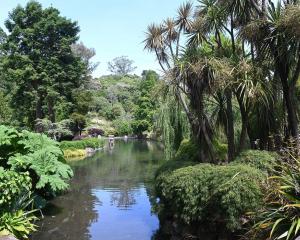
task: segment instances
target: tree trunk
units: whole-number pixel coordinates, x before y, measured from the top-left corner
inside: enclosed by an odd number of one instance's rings
[[[211,129],[207,130],[209,127],[207,121],[204,116],[203,109],[203,96],[200,90],[195,96],[189,96],[190,102],[190,109],[187,105],[184,100],[182,95],[179,93],[177,96],[184,110],[187,115],[191,128],[191,133],[193,141],[198,144],[200,149],[199,158],[199,162],[213,162],[214,158],[213,149]],[[194,101],[191,100],[194,99]]]
[[[40,94],[38,95],[38,99],[36,103],[36,108],[35,113],[36,113],[35,115],[36,119],[41,119],[43,118],[42,103],[42,98]]]
[[[243,104],[243,101],[238,95],[237,98],[240,110],[242,122],[242,128],[241,130],[239,143],[238,152],[239,154],[244,148],[245,150],[246,144],[247,135],[248,123],[248,114]]]
[[[293,87],[289,87],[287,81],[283,81],[282,83],[283,85],[283,89],[284,97],[286,105],[288,117],[288,125],[289,135],[296,139],[298,139],[298,122],[296,110],[297,105],[296,105],[294,97],[295,96],[294,89]]]
[[[214,155],[214,149],[212,141],[213,136],[213,132],[210,126],[209,122],[206,118],[204,111],[204,97],[205,89],[206,85],[202,83],[202,81],[197,80],[197,76],[191,75],[187,82],[190,91],[189,93],[190,107],[192,115],[191,122],[193,138],[194,138],[200,149],[200,155],[199,162],[207,162],[214,163],[215,160]]]
[[[290,136],[298,140],[298,124],[297,115],[296,111],[297,105],[295,101],[295,86],[291,84],[290,86],[289,82],[288,75],[289,70],[287,64],[283,62],[279,61],[277,63],[278,71],[280,78],[282,86],[284,101],[286,106],[288,122],[288,137]]]
[[[55,122],[55,114],[53,106],[54,105],[53,103],[53,99],[49,98],[48,99],[47,103],[48,107],[48,112],[50,121],[53,123]]]
[[[227,133],[228,151],[228,162],[232,161],[234,159],[235,155],[235,151],[234,132],[234,121],[233,116],[232,99],[232,95],[231,91],[227,90],[226,91],[226,103],[227,125]]]

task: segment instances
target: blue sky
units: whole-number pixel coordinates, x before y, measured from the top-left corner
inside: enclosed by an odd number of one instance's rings
[[[80,39],[86,46],[95,48],[97,55],[93,60],[101,63],[100,64],[94,75],[97,76],[103,75],[108,73],[107,68],[107,62],[116,57],[124,55],[135,61],[137,68],[136,73],[139,74],[145,69],[150,69],[159,70],[159,67],[153,55],[143,50],[143,46],[142,42],[144,38],[144,33],[148,25],[153,22],[159,22],[166,18],[175,16],[176,10],[185,0],[84,0],[40,0],[39,2],[45,7],[52,5],[60,10],[61,14],[78,22],[81,30],[80,35]],[[8,16],[8,12],[19,4],[24,6],[29,0],[0,0],[0,27],[4,27],[3,23]]]

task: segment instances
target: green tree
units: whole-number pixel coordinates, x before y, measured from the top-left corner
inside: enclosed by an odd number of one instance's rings
[[[8,97],[4,95],[3,91],[0,91],[0,100],[1,98],[0,105],[0,124],[7,124],[11,119],[12,114],[12,110],[9,106],[9,101]]]
[[[71,121],[73,122],[73,126],[71,128],[74,133],[79,133],[81,135],[82,130],[85,128],[86,124],[86,119],[84,115],[80,114],[75,112],[76,113],[73,113],[70,117]]]
[[[123,76],[132,73],[136,68],[134,65],[133,67],[134,61],[127,58],[129,57],[126,56],[122,56],[120,57],[115,58],[110,62],[108,62],[108,70],[114,74],[116,75],[120,75]]]
[[[72,103],[72,90],[81,86],[86,70],[86,64],[73,54],[71,47],[78,39],[79,28],[77,23],[61,16],[59,11],[52,7],[43,9],[41,5],[35,1],[31,1],[24,7],[18,6],[9,14],[9,18],[5,23],[8,33],[7,37],[2,46],[4,54],[2,63],[4,79],[7,85],[7,90],[12,93],[11,104],[14,109],[15,117],[25,124],[32,127],[35,119],[42,119],[46,117],[55,122],[55,105],[59,98]]]
[[[96,78],[95,80],[92,76],[92,73],[96,70],[99,64],[99,62],[92,62],[92,58],[96,55],[96,53],[95,49],[86,47],[81,41],[80,43],[76,43],[71,45],[72,51],[74,54],[76,56],[80,58],[86,66],[87,68],[85,79],[85,88],[90,89],[95,89],[95,90],[99,89],[99,83]]]
[[[141,136],[144,131],[150,130],[153,125],[153,118],[156,107],[156,102],[154,98],[152,97],[152,93],[157,82],[159,77],[156,72],[152,71],[144,71],[143,74],[143,78],[140,84],[140,96],[136,102],[137,106],[136,110],[134,114],[134,119],[133,125],[134,133],[135,133]]]

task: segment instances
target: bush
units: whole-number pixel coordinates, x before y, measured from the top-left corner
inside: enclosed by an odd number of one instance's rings
[[[28,172],[24,173],[18,173],[13,171],[5,170],[3,169],[5,168],[0,167],[0,190],[1,188],[0,195],[0,209],[11,209],[13,204],[17,201],[24,192],[30,192],[31,190],[31,179]]]
[[[33,211],[26,212],[26,210],[32,202],[34,200],[30,197],[32,184],[28,172],[24,173],[19,173],[12,171],[4,169],[0,167],[0,231],[0,237],[7,235],[12,235],[20,239],[27,239],[29,232],[35,231],[35,226],[32,222],[37,218],[32,215]]]
[[[181,168],[194,165],[197,164],[199,155],[199,146],[191,140],[187,139],[183,139],[173,159],[167,161],[160,166],[156,173],[156,176],[164,172],[171,171]],[[215,140],[214,142],[214,146],[216,151],[216,153],[219,159],[225,159],[227,155],[227,144],[222,144]]]
[[[86,119],[84,115],[77,113],[72,113],[70,117],[70,121],[71,120],[73,124],[72,125],[74,126],[71,126],[71,130],[75,133],[80,133],[81,135],[81,131],[85,128],[86,124]]]
[[[30,232],[36,231],[36,227],[33,223],[33,222],[38,219],[34,216],[32,210],[31,212],[27,212],[22,210],[19,210],[15,212],[8,212],[0,213],[0,237],[3,236],[13,235],[15,237],[21,240],[22,239],[28,239],[28,236]]]
[[[89,128],[88,130],[88,134],[94,137],[96,137],[100,135],[101,136],[105,135],[104,134],[104,130],[97,128]]]
[[[144,131],[148,131],[151,125],[152,124],[148,121],[144,119],[142,120],[137,120],[133,121],[132,125],[133,131],[136,134],[141,135]]]
[[[108,120],[114,120],[118,118],[123,115],[124,115],[125,112],[122,106],[122,104],[118,103],[116,104],[115,104],[111,107],[107,113],[106,117],[107,117]]]
[[[164,173],[171,172],[178,169],[195,165],[197,164],[196,162],[184,161],[180,161],[173,159],[170,160],[165,162],[156,170],[155,176],[156,178],[162,174]]]
[[[173,172],[167,172],[162,174],[157,177],[156,188],[160,201],[159,206],[166,212],[172,213],[173,216],[177,216],[182,222],[188,224],[195,223],[208,222],[212,225],[225,225],[228,230],[233,231],[241,229],[242,225],[241,219],[247,212],[259,210],[262,205],[262,200],[263,196],[260,185],[264,180],[264,175],[258,170],[245,165],[227,166],[215,166],[207,164],[199,164],[194,166],[178,169]]]
[[[70,149],[66,149],[65,151],[64,149],[64,154],[65,158],[71,158],[84,157],[88,154],[86,154],[86,150],[78,149],[74,150]]]
[[[37,132],[46,134],[49,137],[55,140],[59,141],[63,138],[66,138],[74,136],[73,135],[72,130],[71,132],[72,121],[68,119],[63,120],[59,122],[53,123],[50,120],[46,119],[37,119],[35,122],[35,128],[37,131]]]
[[[198,149],[197,145],[190,140],[184,139],[181,143],[176,153],[174,158],[170,160],[165,162],[160,166],[156,172],[156,177],[163,173],[164,172],[170,172],[180,168],[191,166],[197,164],[198,156]]]
[[[64,163],[63,154],[57,142],[52,140],[45,135],[24,131],[20,132],[13,128],[9,128],[4,126],[0,126],[0,219],[0,236],[7,235],[13,235],[20,239],[28,239],[28,235],[35,230],[35,225],[32,223],[37,219],[29,208],[33,206],[34,199],[30,196],[33,191],[38,198],[53,196],[58,192],[64,190],[68,187],[67,180],[69,180],[73,173],[70,167]]]
[[[116,134],[119,136],[121,136],[128,135],[132,133],[132,128],[130,123],[129,120],[123,119],[117,119],[113,121],[113,126],[116,130]]]
[[[64,163],[65,161],[61,150],[57,142],[50,139],[45,135],[25,131],[19,132],[17,130],[3,126],[0,126],[0,165],[5,169],[14,171],[20,174],[29,172],[32,184],[33,191],[38,192],[43,195],[48,196],[60,191],[67,189],[68,185],[66,181],[72,177],[73,173],[70,167]]]
[[[75,141],[64,141],[60,143],[60,145],[61,149],[65,150],[69,149],[71,150],[91,148],[98,148],[102,146],[103,146],[104,142],[103,140],[96,138],[86,138],[81,140]]]
[[[227,159],[228,147],[228,145],[220,142],[221,141],[219,141],[215,139],[213,142],[214,147],[217,158],[222,161],[223,159],[223,161]]]
[[[193,143],[192,140],[190,140],[184,139],[181,143],[175,155],[175,160],[189,161],[193,162],[198,160],[199,152],[199,148],[196,143]]]
[[[278,156],[276,153],[272,152],[255,150],[248,150],[243,152],[230,164],[246,164],[263,171],[265,172],[269,172],[273,170],[277,162]]]

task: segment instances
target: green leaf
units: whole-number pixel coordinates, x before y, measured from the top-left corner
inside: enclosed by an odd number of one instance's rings
[[[273,235],[274,231],[275,231],[278,224],[283,220],[285,219],[283,218],[278,219],[276,222],[275,222],[273,226],[270,234],[270,239]]]

